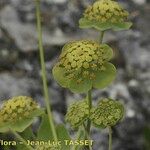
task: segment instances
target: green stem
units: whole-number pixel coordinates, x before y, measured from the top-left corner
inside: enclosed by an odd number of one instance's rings
[[[88,119],[87,122],[86,126],[84,123],[85,138],[86,139],[88,139],[89,141],[90,137],[91,123],[90,119]],[[89,108],[89,114],[92,107],[92,90],[89,90],[87,94],[87,99],[86,97]],[[92,149],[92,148],[90,144],[87,148],[90,150]]]
[[[49,103],[50,97],[49,99],[48,86],[47,84],[46,69],[44,57],[44,52],[42,38],[42,32],[41,21],[40,6],[40,0],[35,0],[36,4],[36,11],[37,23],[38,39],[39,46],[40,58],[42,73],[43,88],[44,92],[44,97],[45,97],[44,99],[48,115],[50,127],[51,127],[53,136],[55,141],[57,141],[57,135],[56,130],[54,124],[53,118],[52,117],[51,108]]]
[[[83,132],[82,128],[80,127],[78,131],[76,140],[80,140],[81,136],[82,136]],[[73,145],[72,150],[77,150],[78,145],[77,147],[77,145]]]
[[[112,130],[110,126],[109,128],[109,146],[108,150],[112,150]]]
[[[87,138],[87,140],[90,140],[90,135],[87,131],[85,124],[83,122],[83,126],[85,131],[85,138]],[[89,150],[92,150],[92,146],[90,145],[88,146]]]
[[[34,150],[34,148],[33,148],[29,145],[27,144],[26,140],[19,135],[16,131],[11,130],[11,131],[15,136],[18,140],[19,140],[25,145],[27,149],[32,150]]]
[[[92,92],[93,91],[89,90],[87,95],[87,99],[89,107],[89,114],[92,107]],[[89,119],[87,122],[87,129],[88,137],[90,135],[91,121]]]
[[[99,39],[100,45],[103,41],[104,33],[106,31],[101,31]]]

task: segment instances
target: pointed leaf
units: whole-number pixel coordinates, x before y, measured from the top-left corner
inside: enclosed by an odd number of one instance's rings
[[[63,124],[59,124],[61,125],[57,125],[56,130],[57,130],[57,134],[59,141],[61,141],[62,142],[61,147],[62,150],[70,150],[70,146],[65,144],[65,141],[63,140],[71,140],[71,139],[67,130]]]
[[[35,136],[33,133],[32,129],[29,127],[27,129],[23,131],[20,135],[26,140],[33,140]],[[27,147],[23,144],[19,144],[19,142],[16,147],[17,150],[28,150],[28,148],[25,148]]]
[[[54,140],[51,128],[50,128],[48,116],[49,115],[45,114],[42,116],[42,121],[40,126],[38,130],[37,137],[38,140],[48,141],[49,140]]]

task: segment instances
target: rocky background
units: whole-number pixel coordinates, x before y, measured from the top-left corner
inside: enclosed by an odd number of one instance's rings
[[[131,30],[127,31],[115,32],[110,31],[105,34],[104,41],[112,46],[116,54],[113,63],[117,66],[118,74],[116,79],[111,86],[103,90],[95,90],[93,94],[94,102],[101,97],[109,97],[121,100],[125,104],[126,110],[126,116],[123,121],[113,129],[113,150],[150,150],[149,144],[150,142],[150,133],[149,129],[150,123],[150,30],[150,0],[130,0],[128,1],[120,0],[121,4],[131,13],[130,18],[134,24]],[[31,96],[37,100],[43,107],[43,98],[41,76],[37,43],[35,9],[34,0],[0,0],[0,98],[1,102],[13,96],[22,95],[26,95]],[[54,115],[57,122],[64,122],[64,114],[65,116],[67,106],[76,99],[80,99],[84,95],[73,94],[67,90],[61,88],[53,79],[51,72],[52,66],[55,63],[63,45],[69,40],[86,38],[91,39],[97,39],[99,35],[95,30],[82,30],[78,28],[78,21],[87,5],[93,2],[92,0],[42,0],[41,8],[42,10],[43,37],[46,59],[46,64],[48,76],[48,81]],[[94,139],[96,140],[94,150],[107,150],[107,130],[100,131],[93,129],[92,134]]]

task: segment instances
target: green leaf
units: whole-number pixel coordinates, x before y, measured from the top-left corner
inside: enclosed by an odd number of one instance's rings
[[[85,140],[85,133],[84,129],[80,127],[78,132],[78,136],[77,140]],[[78,145],[74,145],[74,150],[83,150],[83,146]]]
[[[149,150],[150,148],[150,127],[146,126],[144,129],[144,137],[146,150]]]
[[[111,28],[111,24],[109,23],[102,23],[94,21],[89,20],[84,18],[81,18],[79,21],[79,27],[82,28],[94,28],[101,31],[107,30]]]
[[[100,45],[104,48],[105,52],[106,59],[105,57],[106,60],[104,61],[108,61],[112,59],[113,57],[113,51],[111,47],[106,44],[104,44]]]
[[[74,79],[70,81],[69,88],[72,92],[77,93],[84,93],[88,91],[92,88],[92,81],[88,79],[81,80],[83,81],[81,83],[77,83],[77,80]]]
[[[39,108],[35,110],[28,116],[28,118],[32,118],[43,115],[45,112],[45,108]]]
[[[31,119],[26,119],[18,121],[14,124],[12,124],[10,125],[10,129],[11,129],[18,132],[22,132],[33,123],[34,119],[35,118]]]
[[[4,123],[6,124],[2,123],[4,124],[0,124],[0,133],[5,133],[9,131],[10,130],[9,127],[9,123]]]
[[[110,29],[112,29],[116,31],[122,30],[126,30],[130,28],[132,25],[132,24],[133,23],[129,22],[113,23],[109,22],[102,23],[97,21],[92,21],[85,18],[81,18],[79,21],[79,27],[82,28],[94,28],[98,30],[103,31]]]
[[[96,88],[100,89],[104,88],[110,84],[115,78],[116,74],[116,69],[114,65],[110,63],[107,63],[104,65],[105,69],[104,71],[100,71],[96,73],[96,78],[93,83],[93,87]]]
[[[29,127],[20,134],[21,136],[22,137],[26,140],[33,140],[35,136],[33,133],[32,129]],[[17,144],[16,149],[19,150],[28,150],[28,148],[25,148],[27,147],[23,144]]]
[[[28,140],[32,140],[36,137],[35,136],[33,132],[31,127],[29,127],[26,129],[20,134],[24,139]]]
[[[48,116],[49,115],[45,114],[42,116],[42,121],[38,130],[37,137],[37,139],[43,141],[54,140],[51,128],[50,127]]]
[[[17,132],[22,132],[34,122],[35,117],[42,115],[44,112],[44,110],[39,108],[39,109],[36,110],[31,113],[28,117],[29,118],[22,118],[22,119],[15,122],[4,123],[0,125],[0,132],[3,133],[7,132],[11,129]]]
[[[131,22],[122,22],[124,23],[119,23],[113,24],[113,29],[116,31],[122,30],[126,30],[131,29],[129,28],[133,25],[132,24]]]
[[[68,80],[67,78],[66,80],[65,73],[66,73],[65,69],[57,66],[54,66],[53,70],[52,71],[54,79],[59,83],[62,87],[67,88],[69,83]]]
[[[63,141],[67,140],[71,140],[70,136],[69,135],[67,130],[63,124],[59,124],[61,125],[57,125],[56,129],[57,131],[58,140],[62,142],[61,147],[62,150],[70,150],[70,146],[65,144],[65,142]]]

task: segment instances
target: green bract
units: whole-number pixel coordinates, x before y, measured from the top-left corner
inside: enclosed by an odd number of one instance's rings
[[[132,23],[128,22],[126,22],[128,15],[129,15],[127,11],[122,8],[119,4],[120,3],[110,0],[97,0],[93,5],[88,7],[85,11],[84,13],[84,17],[80,19],[79,24],[81,28],[92,28],[92,27],[102,31],[109,29],[120,30],[124,29],[128,29],[131,27]]]
[[[58,62],[54,67],[53,70],[53,75],[55,79],[62,87],[69,88],[71,91],[79,93],[86,92],[92,88],[92,87],[97,88],[103,88],[109,85],[114,79],[116,74],[116,70],[114,66],[110,63],[107,62],[113,57],[113,52],[111,48],[108,45],[104,44],[99,45],[97,42],[88,40],[80,40],[82,41],[77,41],[71,42],[67,44],[64,46]]]
[[[98,127],[107,128],[105,127],[110,127],[116,125],[118,121],[122,119],[124,114],[124,109],[123,105],[119,102],[114,100],[108,99],[104,99],[99,102],[98,106],[92,109],[90,114],[90,118],[92,121],[92,123]]]
[[[79,127],[81,124],[82,126],[82,124],[89,115],[89,107],[86,101],[82,100],[84,101],[80,101],[73,103],[75,104],[72,104],[68,110],[67,114],[66,115],[66,121],[69,122],[72,127],[75,128]]]
[[[1,109],[0,110],[0,132],[6,132],[10,130],[10,129],[16,131],[21,132],[33,122],[34,117],[41,115],[43,112],[43,110],[38,108],[38,106],[37,104],[32,98],[24,96],[17,96],[19,97],[15,97],[11,99],[10,99],[3,104]]]

